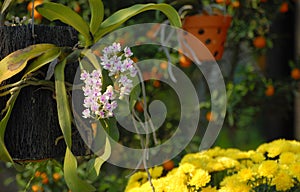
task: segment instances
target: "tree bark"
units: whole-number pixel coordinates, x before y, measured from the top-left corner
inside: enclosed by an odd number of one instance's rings
[[[56,146],[55,140],[62,135],[59,125],[55,98],[52,91],[46,90],[38,86],[29,86],[22,89],[15,104],[5,132],[5,144],[13,159],[18,160],[37,160],[42,159],[64,157],[66,147],[64,139],[60,139]],[[77,33],[73,28],[65,26],[34,26],[35,37],[32,36],[32,25],[9,27],[0,27],[0,60],[10,53],[16,50],[21,49],[33,44],[44,43],[50,43],[59,46],[65,46],[72,47],[78,42]],[[86,147],[76,128],[73,126],[73,145],[72,149],[75,155],[84,155],[86,151]],[[65,74],[69,82],[72,83],[78,64],[74,63],[67,66]],[[22,74],[19,74],[2,83],[7,84],[19,80]],[[0,97],[0,109],[3,109],[9,97]],[[45,74],[48,66],[45,66],[41,71]]]

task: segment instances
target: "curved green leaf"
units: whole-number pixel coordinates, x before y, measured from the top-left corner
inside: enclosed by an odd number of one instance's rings
[[[61,49],[59,47],[55,47],[51,49],[50,49],[46,52],[33,61],[28,67],[25,72],[24,76],[25,76],[37,70],[42,67],[46,64],[52,61],[57,58],[61,53]]]
[[[71,121],[71,113],[68,99],[65,86],[64,76],[64,72],[65,66],[67,62],[66,62],[68,58],[65,58],[64,60],[56,65],[54,73],[55,77],[55,89],[56,93],[57,105],[59,124],[63,133],[64,138],[67,146],[64,163],[64,170],[65,180],[69,188],[74,192],[78,192],[87,191],[85,192],[95,191],[95,188],[93,186],[79,178],[77,174],[77,161],[75,157],[72,153],[70,149],[72,144]]]
[[[12,2],[14,0],[4,0],[4,1],[1,8],[1,13],[2,15],[9,6]]]
[[[37,45],[32,45],[23,49],[18,50],[10,54],[0,61],[0,83],[5,80],[13,76],[23,70],[27,64],[29,60],[39,56],[46,52],[50,49],[56,46],[52,44],[35,44]]]
[[[4,143],[4,136],[6,127],[9,119],[15,102],[19,94],[20,90],[19,90],[15,92],[11,95],[11,96],[9,100],[7,101],[9,105],[8,109],[4,117],[0,122],[0,160],[13,163],[13,161]]]
[[[90,30],[93,35],[94,35],[99,28],[101,23],[102,23],[104,15],[104,8],[102,0],[89,0],[89,1],[91,12]]]
[[[71,116],[71,112],[67,95],[64,78],[64,71],[66,63],[66,59],[64,59],[64,60],[57,64],[54,71],[55,81],[55,91],[57,103],[57,107],[59,123],[61,129],[66,143],[69,148],[71,148],[72,143],[71,124],[72,119]]]
[[[46,2],[36,7],[37,11],[43,16],[51,21],[55,20],[59,20],[64,23],[71,26],[84,36],[87,41],[91,41],[91,38],[88,25],[83,19],[83,18],[70,8],[61,4],[50,2]]]
[[[93,186],[82,180],[78,177],[77,172],[77,161],[75,157],[72,153],[70,149],[67,146],[64,162],[64,174],[65,180],[68,186],[71,190],[73,192],[91,192],[96,190]]]
[[[112,31],[118,27],[126,21],[132,17],[142,12],[150,10],[158,10],[162,12],[167,16],[170,21],[171,25],[178,27],[181,27],[181,21],[179,16],[176,10],[171,6],[167,4],[162,3],[160,4],[154,4],[150,3],[148,4],[137,4],[128,8],[123,9],[116,12],[108,18],[102,22],[100,27],[98,31],[96,33],[94,37],[95,41],[98,41],[104,35]]]
[[[100,156],[96,158],[91,160],[92,165],[87,171],[88,179],[93,181],[94,180],[98,177],[100,173],[100,169],[103,163],[110,157],[111,153],[111,145],[109,141],[108,137],[106,137],[106,141],[105,146],[104,153]]]

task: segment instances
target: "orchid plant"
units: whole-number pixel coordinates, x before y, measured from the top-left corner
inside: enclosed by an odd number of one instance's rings
[[[58,47],[52,44],[36,44],[14,52],[10,54],[0,61],[0,83],[14,76],[22,71],[24,74],[18,82],[6,85],[0,87],[0,96],[10,95],[10,99],[7,102],[6,108],[2,110],[3,117],[0,122],[0,159],[4,161],[14,163],[14,161],[5,147],[4,136],[6,127],[16,100],[22,88],[26,86],[33,85],[51,86],[54,90],[56,96],[59,124],[62,131],[65,142],[67,146],[64,161],[64,172],[65,180],[68,186],[73,192],[80,191],[95,191],[95,188],[87,181],[82,180],[76,173],[77,165],[77,160],[71,150],[72,140],[72,135],[71,126],[73,117],[71,111],[72,106],[69,105],[67,89],[64,74],[65,68],[68,63],[77,62],[83,57],[87,57],[96,69],[91,72],[82,68],[81,77],[80,77],[84,84],[82,88],[85,96],[84,103],[85,108],[81,115],[85,118],[91,118],[101,120],[107,129],[116,130],[116,122],[113,118],[113,111],[117,106],[116,99],[121,99],[125,96],[128,96],[133,87],[131,77],[136,76],[137,70],[134,66],[134,62],[130,58],[132,55],[130,48],[126,47],[122,50],[120,44],[115,43],[103,49],[100,66],[98,62],[92,62],[98,59],[91,51],[91,46],[100,40],[105,35],[115,30],[132,17],[147,10],[157,10],[163,12],[169,20],[171,25],[177,27],[181,27],[181,23],[180,18],[175,9],[166,4],[137,4],[125,9],[119,10],[104,20],[104,7],[101,0],[89,0],[91,12],[91,16],[89,24],[79,15],[68,7],[61,4],[50,2],[46,2],[36,8],[41,15],[51,21],[58,20],[72,27],[79,32],[79,37],[80,41],[77,47]],[[111,150],[109,141],[106,137],[104,153],[101,156],[91,159],[91,169],[87,170],[90,174],[90,180],[99,175],[101,165],[109,158]],[[41,80],[34,76],[34,73],[47,64],[54,65],[54,83],[49,80]],[[110,130],[108,134],[114,134]]]

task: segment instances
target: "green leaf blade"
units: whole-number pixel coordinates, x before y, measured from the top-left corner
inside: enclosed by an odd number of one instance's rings
[[[167,17],[172,25],[176,27],[181,27],[181,20],[176,10],[171,6],[167,4],[162,3],[160,4],[156,4],[150,3],[148,4],[137,4],[128,8],[123,9],[116,12],[108,18],[102,22],[100,27],[98,31],[96,32],[95,37],[94,36],[96,42],[97,41],[104,35],[112,31],[118,27],[126,21],[132,17],[140,13],[150,10],[158,10],[164,13]]]
[[[54,71],[55,81],[55,91],[57,103],[57,107],[59,123],[61,129],[66,143],[69,148],[71,148],[72,142],[72,140],[71,135],[72,137],[71,128],[71,121],[72,121],[70,108],[64,80],[64,70],[66,63],[66,59],[63,60],[63,61],[57,64]]]
[[[16,51],[10,54],[0,61],[0,83],[5,80],[15,75],[21,71],[25,68],[29,60],[30,60],[41,55],[46,52],[50,49],[54,47],[56,45],[50,44],[36,44]]]
[[[13,107],[18,96],[20,92],[20,90],[19,90],[15,92],[11,95],[11,98],[7,101],[10,103],[7,111],[2,120],[1,118],[0,125],[0,160],[7,162],[10,162],[14,164],[14,163],[5,145],[4,140],[4,136],[7,124],[11,114]]]
[[[25,76],[39,69],[48,63],[52,61],[57,58],[61,53],[61,49],[59,47],[55,47],[51,49],[50,49],[46,52],[33,61],[28,67],[25,72],[24,76]]]
[[[44,17],[51,21],[58,20],[59,20],[64,23],[71,26],[80,33],[84,36],[87,41],[90,41],[91,39],[89,28],[88,24],[83,20],[83,18],[70,8],[61,4],[50,2],[46,2],[36,7],[37,11]]]
[[[1,14],[3,14],[9,6],[13,1],[14,0],[4,0],[4,1],[1,8]]]
[[[102,0],[89,0],[89,1],[91,12],[90,30],[93,35],[96,33],[100,26],[103,20],[104,16],[104,6]]]
[[[67,148],[64,161],[64,174],[65,180],[68,186],[71,190],[73,192],[92,192],[97,190],[90,184],[85,181],[84,181],[78,177],[77,170],[77,161],[75,157],[72,153],[70,149],[67,146]]]

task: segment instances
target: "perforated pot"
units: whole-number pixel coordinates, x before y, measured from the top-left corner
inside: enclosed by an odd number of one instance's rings
[[[183,21],[183,29],[194,35],[196,37],[207,47],[212,55],[206,54],[208,52],[204,50],[202,52],[201,49],[205,49],[203,47],[199,47],[188,35],[184,36],[184,39],[188,45],[192,50],[201,50],[195,52],[197,56],[200,61],[211,60],[213,59],[220,60],[222,57],[224,49],[224,45],[226,40],[228,28],[230,27],[231,22],[232,18],[231,16],[215,15],[194,15],[192,16],[187,16]],[[182,50],[189,52],[187,46],[184,44],[182,44]]]

